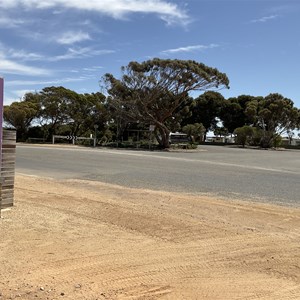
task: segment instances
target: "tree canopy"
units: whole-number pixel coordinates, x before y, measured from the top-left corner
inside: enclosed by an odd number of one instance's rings
[[[81,94],[61,86],[46,87],[37,93],[26,93],[21,101],[13,103],[4,107],[4,123],[17,129],[17,136],[19,141],[24,141],[29,137],[38,137],[50,141],[52,134],[82,136],[89,136],[97,129],[98,137],[102,136],[102,141],[119,141],[119,137],[126,140],[129,136],[129,132],[144,132],[138,136],[149,137],[149,124],[154,131],[151,137],[155,136],[161,148],[169,148],[169,132],[184,131],[198,142],[205,140],[207,131],[213,131],[215,135],[224,136],[235,134],[238,142],[245,145],[268,147],[276,145],[280,142],[280,135],[286,132],[291,142],[295,129],[300,129],[300,110],[294,106],[293,101],[277,93],[272,93],[265,97],[256,97],[248,95],[243,95],[226,99],[217,91],[223,88],[229,88],[229,81],[226,75],[213,68],[192,60],[162,59],[155,58],[141,63],[132,62],[121,68],[122,74],[119,79],[108,73],[103,76],[102,82],[108,93],[107,97],[101,93]],[[201,94],[193,98],[195,91]]]
[[[249,95],[241,95],[237,97],[232,97],[224,101],[223,105],[220,109],[220,113],[219,116],[222,121],[225,128],[227,128],[228,132],[232,134],[236,128],[241,127],[245,125],[252,125],[253,121],[251,116],[246,114],[246,110],[249,104],[257,98]]]
[[[38,103],[32,100],[36,96],[31,93],[25,97],[25,101],[19,102],[14,102],[8,106],[4,106],[4,110],[3,115],[5,122],[6,122],[17,130],[17,137],[19,141],[25,138],[27,132],[29,127],[34,119],[38,117],[39,111],[39,107]]]
[[[289,99],[284,97],[280,94],[276,93],[272,93],[267,96],[263,98],[254,99],[252,102],[250,102],[245,112],[253,121],[253,125],[262,130],[263,134],[261,142],[261,147],[268,147],[272,146],[275,138],[285,132],[293,130],[300,127],[299,120],[300,110],[295,107],[293,101]]]
[[[39,93],[26,93],[22,101],[13,103],[4,107],[4,119],[7,124],[17,129],[17,138],[22,141],[26,141],[29,128],[33,125],[33,120],[36,126],[35,130],[29,132],[37,134],[47,140],[50,140],[53,134],[68,134],[73,135],[84,134],[94,132],[94,125],[98,125],[99,130],[105,130],[106,123],[109,119],[109,114],[105,106],[106,97],[102,93],[83,94],[79,94],[63,87],[52,87],[43,88]]]
[[[219,121],[220,113],[225,101],[224,97],[218,92],[214,91],[207,91],[198,97],[193,101],[191,110],[192,112],[191,116],[190,116],[184,120],[184,124],[189,124],[202,123],[205,128],[205,135],[209,131],[216,129]]]
[[[155,124],[158,141],[162,147],[169,148],[169,136],[170,130],[167,125],[167,120],[172,117],[176,110],[186,102],[191,91],[204,91],[211,89],[229,88],[229,81],[226,74],[220,72],[216,69],[195,61],[187,60],[165,60],[156,58],[141,63],[135,62],[130,62],[127,67],[122,67],[123,74],[121,79],[117,79],[111,74],[106,74],[103,79],[107,90],[110,96],[110,104],[125,118],[137,120],[149,124]]]

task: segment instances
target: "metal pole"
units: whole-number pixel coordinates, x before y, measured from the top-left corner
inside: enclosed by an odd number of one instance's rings
[[[119,141],[119,122],[117,117],[117,147],[118,149]]]
[[[92,146],[96,147],[96,128],[95,130],[94,143],[94,145]]]

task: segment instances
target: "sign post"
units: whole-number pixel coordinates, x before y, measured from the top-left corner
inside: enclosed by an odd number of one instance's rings
[[[0,147],[2,150],[2,145],[3,129],[3,113],[4,91],[4,79],[0,77]],[[2,151],[0,153],[0,163],[1,165],[1,161]]]
[[[98,126],[96,123],[94,126],[95,132],[94,143],[94,147],[96,147],[97,143],[97,132]]]
[[[1,216],[2,198],[2,149],[3,131],[3,110],[4,86],[4,79],[0,77],[0,218]]]
[[[151,150],[151,146],[152,134],[153,133],[155,129],[155,125],[151,124],[150,123],[149,130],[149,134],[150,132],[149,137],[149,150]]]

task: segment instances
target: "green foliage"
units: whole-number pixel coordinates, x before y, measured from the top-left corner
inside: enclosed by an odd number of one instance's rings
[[[44,89],[40,92],[41,104],[41,122],[44,126],[47,137],[50,138],[53,134],[72,135],[76,136],[83,135],[87,135],[94,132],[94,125],[98,125],[99,130],[103,129],[108,119],[108,113],[104,106],[105,97],[102,93],[84,94],[78,94],[75,92],[62,87],[49,87]]]
[[[37,103],[31,100],[34,98],[34,94],[30,94],[31,101],[28,99],[24,101],[18,102],[14,102],[8,106],[4,106],[4,110],[3,114],[4,120],[8,125],[14,127],[17,131],[17,141],[25,141],[27,138],[27,132],[33,121],[33,120],[37,118],[39,113],[39,108]]]
[[[282,137],[279,135],[275,135],[275,137],[273,139],[273,146],[276,148],[280,146],[281,146],[282,142]]]
[[[156,137],[161,146],[166,148],[170,147],[168,138],[171,129],[168,124],[174,116],[184,105],[188,100],[189,92],[198,90],[202,91],[215,88],[228,87],[229,83],[227,76],[216,69],[205,66],[204,64],[189,60],[172,60],[168,59],[164,60],[156,58],[141,63],[135,62],[130,62],[127,67],[122,67],[123,75],[120,80],[116,79],[110,73],[104,76],[103,81],[110,95],[109,101],[110,105],[117,113],[122,120],[129,121],[139,121],[149,125],[152,124],[156,126]]]
[[[110,118],[109,112],[105,106],[106,97],[102,93],[84,94],[79,94],[63,87],[47,87],[38,93],[26,93],[22,102],[15,102],[10,105],[5,107],[4,112],[4,119],[7,124],[16,128],[18,139],[24,141],[29,137],[43,138],[50,141],[53,134],[83,136],[94,132],[94,125],[98,125],[99,131],[104,131]],[[32,130],[28,131],[32,125],[33,121],[40,124],[39,129]]]
[[[202,123],[205,128],[206,128],[206,132],[215,129],[219,120],[220,113],[225,101],[224,97],[218,92],[214,91],[207,91],[194,100],[191,109],[192,115],[184,120],[184,124]]]
[[[104,105],[106,99],[104,95],[100,93],[94,93],[90,94],[81,94],[71,100],[74,100],[68,105],[69,109],[69,118],[70,132],[76,136],[80,135],[84,135],[88,132],[93,132],[94,125],[98,125],[98,130],[102,131],[106,128],[105,124],[109,119],[109,115]]]
[[[264,148],[268,148],[273,146],[277,146],[279,142],[279,136],[284,132],[290,132],[299,127],[299,109],[293,107],[293,102],[279,94],[270,94],[264,98],[248,96],[243,95],[236,98],[229,98],[220,115],[223,122],[224,126],[228,128],[230,132],[238,133],[237,139],[239,140],[239,143],[244,145],[251,142],[254,145],[259,145]],[[239,128],[245,125],[250,125],[256,129],[252,133],[251,139],[246,133],[244,129],[241,133]]]
[[[220,136],[226,136],[224,137],[228,136],[229,133],[227,128],[223,127],[217,127],[216,129],[215,127],[214,134],[214,135],[218,136],[222,137]]]
[[[253,138],[255,129],[253,127],[249,126],[244,126],[235,129],[234,133],[236,136],[236,143],[245,147],[246,143],[247,145],[251,144],[252,138]]]
[[[253,137],[252,135],[251,145],[255,146],[259,146],[261,145],[261,141],[263,137],[263,133],[264,134],[262,129],[255,127],[254,126]]]
[[[277,136],[285,132],[291,131],[299,127],[299,109],[295,108],[291,100],[280,95],[281,94],[270,94],[264,98],[260,98],[257,100],[250,102],[245,112],[248,116],[252,118],[254,126],[262,130],[262,136],[260,144],[262,147],[267,148],[274,146],[277,142],[276,141]]]
[[[99,142],[100,142],[101,145],[105,145],[110,142],[112,141],[113,136],[113,132],[111,130],[107,129],[102,133],[102,137]]]
[[[39,93],[40,97],[40,105],[41,109],[40,114],[40,120],[46,131],[47,136],[45,137],[50,139],[52,135],[58,133],[58,128],[63,125],[68,123],[69,119],[68,113],[69,103],[72,102],[72,98],[78,97],[76,93],[63,87],[57,87],[51,86],[53,87],[46,87]]]
[[[215,69],[191,60],[165,60],[157,58],[140,63],[132,62],[122,68],[123,74],[121,78],[116,80],[112,74],[106,74],[102,79],[109,94],[107,98],[102,93],[80,94],[63,87],[46,87],[38,93],[26,93],[23,100],[4,107],[4,123],[17,129],[17,141],[25,141],[28,137],[32,137],[50,140],[53,134],[82,136],[88,136],[96,131],[93,126],[97,125],[97,136],[100,144],[108,144],[114,141],[122,140],[125,136],[129,137],[128,131],[140,132],[139,140],[144,140],[145,144],[139,141],[139,146],[149,147],[149,137],[142,136],[142,132],[148,132],[150,125],[155,125],[155,130],[151,137],[155,137],[161,148],[169,148],[169,135],[171,131],[184,131],[195,143],[205,140],[206,131],[211,130],[218,136],[224,136],[235,133],[237,142],[242,145],[256,145],[267,148],[280,145],[280,136],[283,132],[287,133],[291,141],[294,129],[300,129],[300,110],[293,106],[293,102],[279,94],[274,93],[264,97],[256,97],[245,95],[230,98],[226,100],[216,90],[224,87],[228,88],[229,82],[227,76]],[[189,96],[191,91],[205,91],[195,99]],[[221,120],[224,127],[217,127]]]
[[[266,138],[265,136],[266,134],[262,129],[249,126],[242,126],[244,127],[237,128],[234,133],[236,134],[236,143],[241,145],[245,148],[245,145],[256,146],[262,146],[262,141]],[[275,133],[272,139],[272,143],[271,146],[274,147],[278,147],[282,144],[282,139],[280,135],[276,134]],[[268,148],[269,146],[268,147],[264,147],[264,148]]]
[[[202,123],[196,123],[194,124],[189,124],[183,127],[182,130],[183,132],[187,134],[190,139],[194,142],[202,142],[204,139],[205,132],[206,130]]]
[[[241,127],[245,125],[250,125],[254,122],[252,122],[252,118],[251,116],[246,114],[246,110],[251,102],[256,100],[256,98],[252,96],[246,95],[242,95],[236,98],[230,98],[223,103],[225,104],[221,107],[220,114],[220,119],[222,120],[223,124],[224,127],[227,128],[229,133],[233,133],[236,128]]]
[[[190,150],[197,149],[197,144],[191,143],[175,143],[177,144],[172,144],[170,148],[174,150],[181,150],[185,149],[186,150]]]

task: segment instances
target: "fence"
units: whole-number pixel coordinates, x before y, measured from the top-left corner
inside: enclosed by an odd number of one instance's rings
[[[0,214],[2,208],[13,206],[14,198],[14,186],[15,170],[16,148],[16,131],[3,130],[2,153],[1,181],[0,188],[1,186],[0,195]]]
[[[76,141],[83,140],[92,140],[94,143],[94,148],[96,145],[96,140],[95,138],[81,137],[73,136],[71,135],[69,136],[53,135],[52,138],[52,144],[55,144],[55,141],[58,139],[65,139],[73,142],[72,143],[74,146],[76,143]]]

